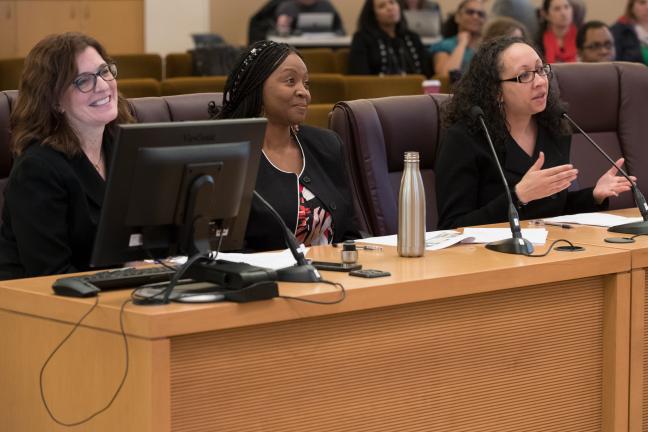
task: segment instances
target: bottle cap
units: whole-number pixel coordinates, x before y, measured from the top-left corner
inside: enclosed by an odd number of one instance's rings
[[[419,162],[419,152],[413,151],[407,151],[409,152],[405,152],[404,157],[405,162]]]

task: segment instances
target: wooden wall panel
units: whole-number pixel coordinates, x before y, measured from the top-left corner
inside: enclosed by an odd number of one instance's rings
[[[171,418],[173,431],[396,431],[557,431],[602,431],[603,330],[605,278],[589,278],[580,280],[353,313],[178,337],[171,339]]]

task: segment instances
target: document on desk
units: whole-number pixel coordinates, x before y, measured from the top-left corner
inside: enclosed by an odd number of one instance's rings
[[[427,232],[425,235],[426,247],[425,249],[429,251],[443,249],[466,240],[467,236],[458,231],[452,230],[441,230],[439,231]],[[397,246],[397,235],[387,235],[389,236],[374,237],[355,240],[359,243],[367,243],[388,246]]]
[[[551,223],[576,224],[606,227],[610,227],[627,223],[638,222],[644,220],[640,217],[627,217],[605,213],[593,213],[583,213],[542,219]]]
[[[463,235],[468,238],[463,243],[488,243],[513,237],[510,228],[464,228]],[[548,231],[543,228],[531,228],[527,229],[521,229],[522,236],[533,244],[544,245],[548,235]]]
[[[278,269],[291,266],[297,264],[290,250],[286,248],[286,250],[275,252],[245,253],[229,253],[219,252],[216,258],[219,260],[224,260],[232,262],[241,262],[260,267],[274,269]],[[169,261],[177,265],[183,265],[187,260],[187,256],[179,256],[170,259]],[[305,256],[308,251],[308,247],[303,251]],[[213,253],[212,251],[212,258],[214,258]]]

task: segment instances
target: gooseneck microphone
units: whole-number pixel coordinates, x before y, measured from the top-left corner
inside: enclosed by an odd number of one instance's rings
[[[492,250],[505,253],[527,255],[533,254],[534,249],[532,243],[522,237],[519,219],[519,215],[513,202],[508,183],[499,160],[489,132],[484,120],[484,114],[482,109],[478,106],[473,106],[470,111],[470,114],[473,119],[479,121],[488,142],[504,186],[509,205],[508,214],[508,218],[512,234],[512,238],[510,238],[486,244],[486,248]]]
[[[307,261],[294,235],[289,229],[277,211],[256,191],[253,191],[254,197],[258,199],[267,209],[280,226],[285,243],[288,247],[296,261],[296,265],[276,270],[277,274],[277,281],[294,282],[316,282],[321,280],[318,270]]]
[[[641,214],[643,221],[624,224],[611,227],[607,231],[621,233],[643,235],[648,234],[648,204],[644,196],[626,172],[620,167],[616,167],[615,162],[570,116],[566,113],[562,113],[561,117],[565,119],[597,149],[599,153],[603,155],[611,164],[617,168],[619,173],[631,184],[631,189],[635,203]]]

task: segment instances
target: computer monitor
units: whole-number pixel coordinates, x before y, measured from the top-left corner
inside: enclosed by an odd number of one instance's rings
[[[115,146],[106,186],[105,196],[91,259],[91,266],[101,267],[150,258],[163,258],[174,255],[190,255],[211,250],[234,250],[242,247],[254,189],[266,124],[266,119],[235,119],[227,120],[137,124],[120,125],[117,130]]]
[[[422,37],[436,37],[440,35],[441,31],[441,17],[438,10],[405,10],[404,15],[409,29],[414,32],[419,34]]]
[[[334,16],[333,12],[309,12],[307,13],[300,13],[297,18],[296,29],[297,32],[306,33],[333,32]]]

